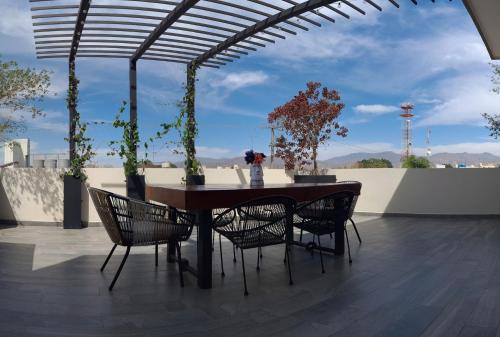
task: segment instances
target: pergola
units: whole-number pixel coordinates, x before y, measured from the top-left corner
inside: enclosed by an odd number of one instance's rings
[[[365,15],[365,11],[356,4],[357,0],[237,0],[92,0],[30,0],[37,57],[41,59],[54,58],[68,58],[70,90],[74,84],[76,59],[85,57],[98,58],[129,58],[130,122],[137,123],[137,63],[140,59],[187,64],[186,91],[194,92],[197,66],[217,68],[242,57],[277,40],[296,35],[298,31],[308,31],[310,26],[320,27],[324,21],[333,22],[339,17],[350,19],[344,8]],[[70,161],[75,157],[75,123],[76,105],[69,103],[69,139]],[[194,121],[194,97],[186,103],[187,119]],[[381,11],[382,9],[374,0],[363,0],[362,2]],[[386,1],[399,8],[397,0],[378,0],[378,2]],[[405,0],[416,5],[418,0]],[[194,122],[187,126],[195,128]]]

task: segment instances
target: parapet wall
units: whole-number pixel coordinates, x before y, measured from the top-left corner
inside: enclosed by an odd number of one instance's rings
[[[355,211],[363,213],[391,214],[440,215],[500,215],[500,169],[335,169],[328,172],[337,175],[337,180],[358,180],[364,185]],[[63,215],[63,182],[61,178],[62,171],[55,169],[8,168],[0,170],[0,223],[33,225],[40,224],[61,224]],[[87,183],[92,186],[112,191],[119,194],[125,194],[125,177],[121,168],[88,168],[87,173],[89,178]],[[206,184],[247,184],[250,178],[248,169],[205,169]],[[179,184],[184,174],[184,169],[170,169],[156,168],[146,170],[146,183],[171,184]],[[264,179],[266,184],[293,182],[284,170],[270,169],[264,171]],[[83,222],[98,223],[99,219],[86,191],[82,192],[83,206]]]

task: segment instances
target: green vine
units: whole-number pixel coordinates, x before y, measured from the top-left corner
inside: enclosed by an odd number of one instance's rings
[[[72,113],[73,117],[70,121],[72,127],[75,131],[74,134],[64,139],[70,143],[73,141],[75,145],[73,156],[70,152],[70,167],[66,174],[74,177],[83,181],[84,181],[88,178],[83,170],[86,164],[97,154],[93,151],[92,144],[93,139],[87,136],[86,134],[89,123],[80,121],[80,114],[77,109],[78,103],[79,88],[78,90],[79,81],[75,76],[74,71],[70,71],[69,78],[69,84],[67,98],[66,98],[68,110]]]
[[[109,144],[111,150],[106,154],[110,156],[118,156],[124,161],[123,165],[126,176],[138,175],[138,171],[140,164],[145,164],[148,160],[148,154],[149,144],[161,139],[170,132],[171,129],[179,129],[181,125],[181,120],[179,116],[173,123],[164,123],[160,124],[161,130],[156,132],[154,136],[150,137],[143,145],[145,150],[143,160],[138,160],[137,154],[137,150],[140,146],[140,138],[137,123],[133,123],[125,120],[122,116],[126,108],[127,102],[123,101],[121,106],[112,124],[115,129],[122,129],[122,138],[117,141],[110,141]]]
[[[111,156],[118,155],[123,161],[124,170],[126,176],[131,176],[138,175],[138,169],[137,150],[140,141],[137,123],[129,121],[125,121],[122,116],[126,108],[127,102],[123,101],[121,106],[112,124],[115,129],[122,128],[122,138],[118,141],[110,141],[109,144],[111,151],[106,154]]]
[[[195,115],[195,88],[196,74],[199,64],[193,63],[187,67],[187,82],[185,86],[185,94],[180,105],[180,120],[185,119],[184,126],[181,133],[181,142],[184,149],[186,175],[197,175],[202,173],[202,167],[200,162],[196,158],[195,140],[198,134],[198,130]]]

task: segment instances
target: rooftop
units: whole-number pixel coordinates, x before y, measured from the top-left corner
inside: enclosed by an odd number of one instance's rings
[[[121,258],[114,255],[107,270],[101,274],[98,268],[111,246],[103,228],[93,227],[75,232],[53,227],[1,227],[0,232],[0,335],[7,336],[239,336],[302,336],[313,333],[317,336],[500,336],[500,265],[498,259],[500,252],[500,228],[497,220],[485,218],[381,217],[357,216],[356,220],[364,242],[358,245],[351,227],[353,262],[350,266],[345,258],[327,256],[326,273],[321,275],[319,256],[296,246],[293,253],[294,286],[288,286],[286,269],[283,265],[282,247],[265,248],[260,274],[253,269],[256,251],[248,250],[247,271],[250,296],[243,297],[241,263],[231,264],[230,244],[224,241],[226,278],[219,277],[218,250],[214,256],[214,287],[211,291],[200,290],[192,276],[185,274],[186,288],[180,288],[175,264],[160,263],[158,269],[154,268],[154,247],[134,248],[114,291],[108,293],[107,286]],[[183,249],[185,256],[191,259],[196,255],[195,234]],[[161,257],[165,258],[165,247],[161,247]]]

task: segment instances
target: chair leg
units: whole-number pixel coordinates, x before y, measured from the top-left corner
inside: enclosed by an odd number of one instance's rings
[[[261,260],[263,258],[262,249],[262,247],[260,247],[260,254],[259,255]]]
[[[285,251],[286,260],[288,264],[289,278],[289,284],[292,285],[293,285],[292,275],[290,261],[289,249],[290,249],[288,244],[286,244],[285,247],[286,250]]]
[[[114,244],[113,248],[111,250],[102,266],[101,265],[100,271],[102,272],[105,268],[113,253],[117,246],[117,244]]]
[[[236,263],[237,262],[236,257],[236,249],[234,243],[233,246],[233,263]]]
[[[181,244],[182,243],[178,242],[176,244],[178,259],[178,264],[180,279],[180,283],[181,287],[184,287],[183,272],[182,262],[181,253]]]
[[[303,231],[303,229],[301,229],[300,232],[299,242],[302,243]]]
[[[320,235],[316,236],[318,237],[318,244],[320,255],[321,265],[322,269],[322,273],[325,273],[323,258],[322,249],[321,251]]]
[[[158,264],[158,244],[156,244],[155,247],[155,265],[157,268]]]
[[[223,261],[222,248],[222,243],[221,236],[219,233],[219,240],[220,254],[221,270],[221,276],[223,277],[225,276],[224,269]]]
[[[212,230],[212,251],[214,251],[215,243],[215,232],[216,231]]]
[[[258,247],[257,258],[257,265],[256,269],[259,273],[260,269],[260,255],[261,247]]]
[[[241,253],[242,261],[242,265],[244,281],[244,289],[245,287],[244,295],[247,296],[248,296],[247,284],[246,277],[245,269],[244,254],[243,249],[240,249]]]
[[[353,222],[352,218],[349,218],[349,219],[352,224],[356,234],[358,238],[359,243],[361,244],[362,242],[360,235],[354,221]]]
[[[109,287],[109,291],[113,291],[112,290],[121,272],[126,260],[127,260],[130,250],[131,247],[129,245],[126,250],[126,252],[118,269],[114,277],[112,282]]]
[[[348,249],[349,263],[352,263],[351,253],[350,250],[350,246],[347,230],[346,225],[344,225],[344,230],[346,238],[347,247]]]

